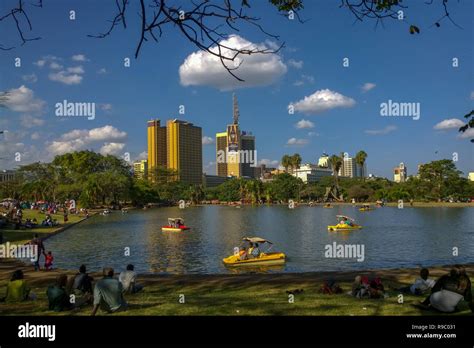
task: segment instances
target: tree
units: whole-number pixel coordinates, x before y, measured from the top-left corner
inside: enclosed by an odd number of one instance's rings
[[[331,164],[332,172],[333,172],[334,184],[337,188],[338,186],[338,173],[340,168],[341,168],[343,161],[344,160],[340,157],[336,155],[332,155],[329,159],[329,163]]]
[[[471,111],[463,117],[468,120],[467,123],[465,125],[459,128],[459,132],[461,132],[463,133],[473,129],[474,127],[474,110],[471,110]],[[473,142],[474,144],[474,132],[471,132],[472,137],[471,142]]]
[[[452,160],[444,159],[445,160],[440,160],[421,165],[419,171],[420,175],[420,179],[424,181],[430,185],[432,190],[432,191],[440,202],[447,192],[447,188],[450,181],[459,178],[461,172],[457,170],[455,165]]]
[[[275,176],[273,180],[270,183],[271,187],[271,193],[273,194],[273,198],[280,201],[287,201],[290,199],[298,199],[299,197],[303,182],[299,179],[287,173],[283,173]]]
[[[296,153],[290,157],[290,161],[292,169],[292,171],[293,173],[295,169],[299,169],[301,164],[302,160],[301,156],[297,153]]]
[[[286,172],[288,172],[288,169],[291,165],[291,157],[288,155],[284,155],[281,160],[281,164],[285,169]]]
[[[358,152],[355,157],[356,162],[361,168],[361,173],[362,177],[365,177],[365,173],[363,171],[364,165],[367,157],[367,153],[366,152],[361,150],[361,151]]]

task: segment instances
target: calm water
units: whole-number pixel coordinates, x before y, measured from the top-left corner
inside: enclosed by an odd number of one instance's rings
[[[474,262],[474,208],[409,208],[401,209],[386,207],[367,212],[359,212],[356,208],[348,206],[325,209],[321,207],[299,207],[293,210],[283,206],[244,207],[240,209],[224,206],[204,206],[183,209],[169,208],[130,211],[127,215],[115,212],[108,216],[97,216],[45,241],[46,249],[53,251],[55,258],[55,267],[74,269],[84,262],[92,270],[98,270],[104,266],[111,266],[120,271],[129,263],[133,263],[139,273],[232,273],[222,263],[222,258],[232,254],[233,247],[238,246],[243,236],[260,236],[275,242],[274,250],[286,252],[288,259],[287,265],[268,271],[293,272],[322,271],[397,267]],[[365,262],[358,262],[354,259],[329,259],[324,257],[325,245],[334,243],[365,244]],[[364,228],[358,231],[346,232],[327,232],[327,225],[334,225],[336,214],[344,214],[355,218]],[[167,217],[183,217],[192,230],[181,233],[163,232],[159,228],[167,223]],[[459,257],[452,257],[452,247],[459,247]],[[130,247],[131,256],[124,256],[125,247]]]

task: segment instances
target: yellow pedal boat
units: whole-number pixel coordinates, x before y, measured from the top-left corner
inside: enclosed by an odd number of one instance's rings
[[[164,232],[178,232],[185,231],[190,229],[190,227],[184,225],[184,219],[180,218],[168,218],[168,225],[164,226],[160,229]]]
[[[328,226],[328,231],[344,231],[361,229],[363,227],[359,225],[350,226],[345,224],[336,224],[338,225]]]
[[[269,241],[262,238],[256,237],[245,237],[243,240],[249,243],[251,245],[247,251],[255,245],[268,243],[267,244],[271,246],[264,252],[260,252],[258,256],[251,257],[246,257],[246,251],[241,248],[236,247],[234,251],[234,255],[229,256],[223,259],[223,263],[227,266],[245,266],[268,265],[280,265],[286,263],[286,255],[281,252],[269,252],[273,244]]]

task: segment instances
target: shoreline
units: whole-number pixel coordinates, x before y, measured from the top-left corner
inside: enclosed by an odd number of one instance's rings
[[[187,274],[175,275],[153,274],[139,274],[136,282],[144,286],[144,290],[136,294],[124,296],[129,306],[126,311],[110,314],[99,311],[98,315],[116,316],[298,316],[394,316],[473,315],[466,302],[461,303],[458,312],[452,314],[429,311],[414,307],[424,296],[405,294],[403,304],[398,302],[400,292],[396,289],[412,284],[419,275],[419,268],[396,269],[379,269],[330,272],[245,274]],[[87,316],[91,314],[92,306],[88,306],[71,311],[59,312],[49,311],[46,290],[48,286],[53,284],[59,274],[75,275],[77,271],[68,270],[34,271],[32,267],[20,263],[16,260],[0,261],[0,296],[4,296],[5,286],[13,270],[19,268],[24,270],[27,284],[37,296],[37,300],[18,303],[0,303],[0,316],[77,316]],[[377,276],[381,278],[389,297],[382,299],[357,299],[348,294],[356,275]],[[319,293],[323,282],[330,279],[337,281],[344,293],[331,295]],[[448,273],[452,265],[429,267],[431,279],[437,279],[441,276]],[[474,283],[474,263],[463,265]],[[90,273],[95,282],[103,276],[98,273]],[[295,293],[293,302],[289,302],[290,293]],[[184,303],[179,302],[182,296],[186,299]]]

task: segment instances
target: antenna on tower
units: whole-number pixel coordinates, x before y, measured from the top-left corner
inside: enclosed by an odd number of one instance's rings
[[[239,110],[238,105],[237,98],[234,92],[233,94],[233,122],[234,124],[238,124],[239,122]]]

